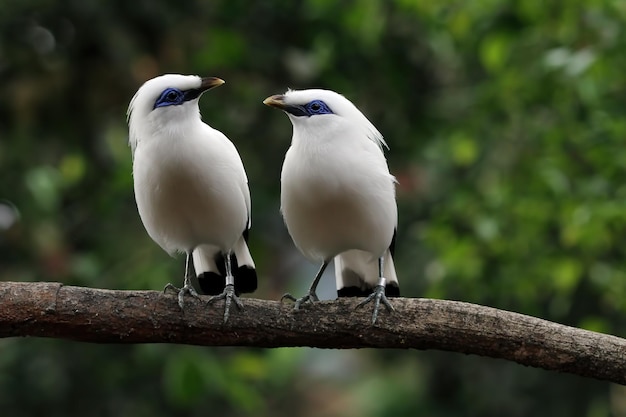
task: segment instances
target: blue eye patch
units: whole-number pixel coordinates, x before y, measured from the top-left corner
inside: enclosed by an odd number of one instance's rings
[[[324,114],[333,114],[332,110],[328,107],[326,103],[320,100],[313,100],[304,106],[309,116]]]
[[[314,100],[304,105],[289,105],[281,106],[282,109],[296,116],[304,116],[309,117],[317,115],[328,114],[334,114],[333,112],[324,101],[320,100]]]
[[[186,91],[182,91],[176,88],[170,88],[165,89],[156,100],[154,105],[154,109],[160,107],[164,107],[174,105],[180,105],[187,101],[193,100],[198,97],[203,91],[199,89],[191,89]]]

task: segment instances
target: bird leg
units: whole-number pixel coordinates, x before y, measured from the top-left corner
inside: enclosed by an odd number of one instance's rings
[[[163,292],[165,293],[168,289],[172,289],[178,292],[178,303],[180,308],[184,311],[184,295],[188,294],[195,298],[200,299],[199,295],[193,287],[191,283],[191,264],[190,260],[191,256],[191,252],[187,252],[186,259],[185,275],[184,280],[184,284],[182,288],[179,288],[170,283],[165,286]]]
[[[214,301],[224,299],[225,301],[224,320],[225,324],[228,320],[230,312],[230,307],[233,301],[235,302],[235,306],[239,309],[243,309],[243,303],[239,299],[235,292],[234,287],[234,277],[232,273],[231,258],[230,253],[224,255],[225,259],[226,275],[225,282],[226,284],[223,292],[219,295],[213,296],[208,300],[207,305]]]
[[[386,280],[383,276],[383,257],[380,257],[378,261],[379,273],[379,280],[378,284],[374,289],[372,293],[364,300],[359,303],[355,308],[359,308],[373,300],[375,301],[374,309],[372,317],[372,325],[374,325],[377,319],[378,315],[379,307],[381,302],[387,309],[390,312],[395,310],[388,300],[385,294]]]
[[[281,303],[285,298],[295,302],[294,310],[299,310],[302,304],[309,302],[320,301],[316,293],[316,289],[322,276],[324,271],[328,265],[330,261],[325,260],[321,266],[314,279],[307,293],[302,297],[297,299],[289,293],[284,294],[281,298]]]

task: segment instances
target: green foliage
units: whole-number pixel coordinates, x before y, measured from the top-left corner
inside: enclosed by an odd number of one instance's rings
[[[222,76],[228,83],[201,100],[203,119],[224,132],[236,143],[247,169],[253,197],[252,251],[260,273],[259,298],[276,298],[291,285],[303,288],[309,283],[291,279],[310,276],[305,260],[294,269],[292,259],[302,259],[289,240],[277,210],[280,166],[292,132],[286,118],[260,104],[264,97],[292,88],[322,87],[337,90],[355,102],[386,136],[391,171],[398,177],[399,227],[396,263],[404,295],[456,299],[517,311],[589,329],[622,335],[626,326],[626,212],[625,91],[626,7],[619,1],[598,0],[551,3],[524,1],[281,1],[157,2],[8,0],[0,4],[0,280],[49,280],[103,288],[156,289],[182,278],[182,259],[170,259],[145,235],[134,204],[125,114],[127,104],[142,81],[164,72]],[[176,346],[97,346],[45,340],[1,340],[0,349],[0,407],[5,415],[279,415],[432,416],[463,415],[623,415],[624,392],[600,383],[478,358],[443,353],[217,349]]]

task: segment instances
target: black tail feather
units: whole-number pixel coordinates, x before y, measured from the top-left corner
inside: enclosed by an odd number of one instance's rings
[[[392,283],[387,283],[385,289],[385,295],[388,297],[400,297],[400,293],[399,286],[396,282],[390,282]]]
[[[226,273],[225,260],[222,253],[217,253],[214,259],[216,263],[219,273],[211,272],[207,272],[203,273],[198,276],[198,282],[201,292],[208,295],[216,295],[221,294],[225,287],[225,279]],[[236,257],[230,254],[231,259],[231,263],[234,279],[234,287],[236,295],[243,293],[249,293],[254,292],[257,288],[257,279],[256,270],[246,265],[239,267]]]
[[[342,281],[345,286],[337,290],[338,297],[365,297],[371,295],[375,286],[365,282],[361,275],[349,268],[345,268],[342,272]],[[385,287],[385,294],[389,297],[399,297],[400,295],[399,287],[397,282],[388,282]],[[394,235],[394,242],[395,240],[395,233]]]
[[[354,286],[344,287],[337,290],[338,297],[363,297],[367,296],[372,293],[372,289],[363,289],[359,287]]]
[[[200,288],[200,293],[208,295],[216,295],[221,294],[225,287],[225,277],[214,272],[204,272],[198,276],[198,284]]]
[[[364,288],[353,286],[339,288],[337,292],[338,297],[365,297],[369,295],[373,292],[373,287]],[[392,282],[385,285],[385,295],[388,297],[400,297],[399,287],[396,282]]]
[[[256,270],[246,265],[237,268],[234,274],[235,278],[235,291],[238,293],[250,293],[254,292],[257,288],[257,277]]]

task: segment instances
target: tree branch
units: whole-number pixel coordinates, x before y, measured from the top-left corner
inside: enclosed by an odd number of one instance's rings
[[[307,305],[295,313],[291,304],[247,298],[243,300],[245,307],[243,311],[233,310],[227,324],[223,324],[223,301],[210,305],[188,297],[184,313],[179,309],[175,296],[155,291],[121,291],[65,286],[59,283],[34,283],[0,282],[0,337],[31,336],[58,338],[101,343],[176,343],[211,346],[289,347],[304,346],[323,348],[365,348],[436,349],[505,359],[525,365],[591,377],[626,385],[626,339],[570,327],[525,315],[467,303],[442,300],[397,298],[392,300],[396,312],[382,311],[375,326],[370,326],[371,306],[355,310],[357,299],[341,299]]]

